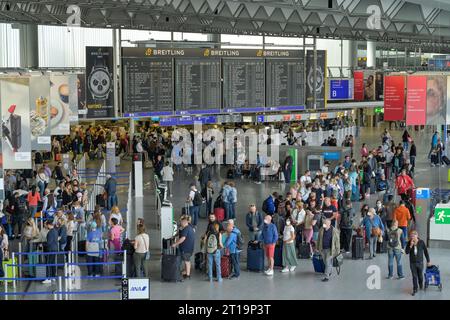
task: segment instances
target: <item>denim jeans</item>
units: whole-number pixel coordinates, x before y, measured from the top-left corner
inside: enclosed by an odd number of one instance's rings
[[[29,206],[30,215],[31,219],[32,217],[33,219],[37,211],[37,206]]]
[[[254,232],[255,231],[250,231],[250,237],[249,241],[259,241],[259,239],[261,235],[262,231],[258,231]]]
[[[221,254],[220,250],[217,250],[215,253],[211,254],[208,253],[208,276],[211,281],[213,278],[213,263],[215,263],[216,269],[217,280],[220,281],[222,280],[221,273],[221,265],[220,267]]]
[[[228,219],[235,219],[236,217],[236,203],[231,203],[230,206],[230,213],[228,217]]]
[[[408,149],[409,143],[407,142],[403,142],[403,147],[406,152]]]
[[[118,199],[116,194],[112,195],[108,195],[107,202],[107,208],[109,211],[112,207],[113,206],[117,206],[118,202]]]
[[[198,218],[199,214],[200,206],[191,206],[189,209],[189,214],[192,218],[192,224],[193,226],[197,226]]]
[[[402,254],[401,250],[397,249],[389,249],[388,252],[388,263],[389,277],[393,277],[393,272],[394,256],[397,264],[397,273],[398,277],[403,277],[402,262],[401,263]]]
[[[231,218],[232,214],[232,203],[226,202],[224,202],[225,210],[225,220],[227,220]]]
[[[39,192],[41,199],[44,197],[45,185],[43,182],[39,181],[37,184],[39,191]]]
[[[213,212],[213,202],[212,198],[211,198],[207,200],[205,208],[206,214],[207,218],[209,214]]]
[[[230,254],[231,258],[232,267],[233,273],[232,273],[235,277],[239,277],[240,275],[240,254],[241,253],[238,252]]]
[[[378,238],[377,236],[370,236],[369,239],[369,248],[370,256],[372,257],[376,252],[376,250]]]
[[[402,231],[401,239],[402,247],[404,250],[406,246],[406,239],[407,231],[407,227],[399,227]]]

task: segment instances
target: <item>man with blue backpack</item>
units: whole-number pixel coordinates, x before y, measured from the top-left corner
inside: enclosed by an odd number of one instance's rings
[[[265,214],[272,215],[275,213],[275,199],[276,199],[278,195],[275,191],[272,195],[268,195],[270,196],[266,199],[264,201],[262,205],[262,210]]]

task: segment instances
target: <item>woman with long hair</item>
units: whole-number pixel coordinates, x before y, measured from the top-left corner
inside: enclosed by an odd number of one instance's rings
[[[38,204],[41,200],[40,194],[37,192],[36,187],[34,184],[31,188],[31,191],[28,193],[27,198],[28,205],[31,218],[32,217],[34,217],[37,211]]]

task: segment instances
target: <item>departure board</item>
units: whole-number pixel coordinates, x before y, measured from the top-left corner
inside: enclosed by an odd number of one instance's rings
[[[220,59],[216,58],[177,58],[175,61],[175,74],[176,80],[175,97],[175,108],[177,113],[185,111],[205,110],[213,110],[220,111],[221,105],[221,66]]]
[[[265,79],[264,72],[265,68],[263,59],[223,59],[223,100],[224,102],[223,109],[253,108],[264,107],[265,103]]]
[[[300,57],[295,59],[266,59],[266,93],[267,97],[266,102],[267,103],[266,107],[291,106],[297,106],[304,105],[304,57]]]
[[[156,114],[161,113],[173,112],[173,58],[123,58],[123,105],[125,113],[152,113]]]

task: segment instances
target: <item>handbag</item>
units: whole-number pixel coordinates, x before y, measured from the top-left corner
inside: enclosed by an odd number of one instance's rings
[[[338,255],[334,257],[332,262],[333,266],[334,268],[335,266],[338,276],[340,273],[340,269],[343,263],[344,259],[344,257],[342,253],[339,253]]]
[[[378,227],[374,227],[373,222],[371,219],[372,228],[371,229],[371,236],[373,236],[380,237],[382,232],[381,233],[381,229]]]

